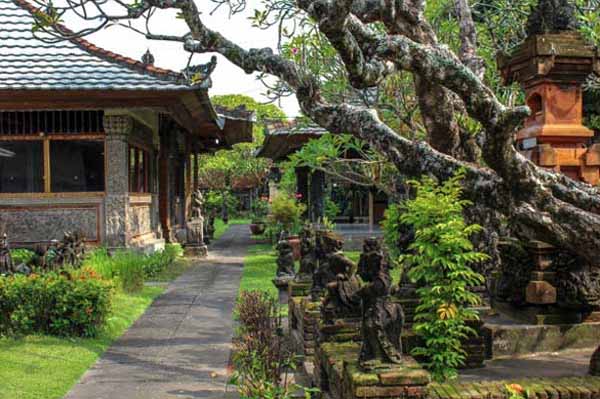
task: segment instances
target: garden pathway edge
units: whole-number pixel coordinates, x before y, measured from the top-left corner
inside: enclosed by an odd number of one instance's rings
[[[234,225],[209,247],[209,257],[198,261],[186,272],[170,284],[164,294],[157,298],[153,303],[122,337],[118,339],[84,375],[64,399],[171,399],[194,398],[236,398],[235,387],[226,387],[227,375],[233,332],[232,314],[242,273],[244,257],[249,246],[254,245],[247,225]]]

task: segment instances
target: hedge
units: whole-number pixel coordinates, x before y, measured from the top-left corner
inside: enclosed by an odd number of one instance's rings
[[[0,276],[0,335],[46,334],[60,336],[92,337],[97,335],[105,321],[110,311],[113,288],[112,282],[101,279],[92,270],[85,268],[81,270],[72,271],[50,272],[42,275],[34,274],[27,276],[20,275],[8,276]]]

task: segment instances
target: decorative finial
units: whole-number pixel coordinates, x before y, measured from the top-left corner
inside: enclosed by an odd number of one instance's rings
[[[565,31],[570,31],[577,30],[579,26],[575,13],[575,8],[569,0],[539,0],[537,6],[533,9],[529,16],[527,24],[527,31],[528,35],[557,33]]]
[[[155,61],[155,58],[148,48],[147,50],[142,57],[142,62],[146,65],[153,65]]]
[[[216,67],[217,63],[217,57],[213,55],[208,63],[191,66],[188,65],[182,72],[189,82],[195,85],[201,83],[210,76]]]

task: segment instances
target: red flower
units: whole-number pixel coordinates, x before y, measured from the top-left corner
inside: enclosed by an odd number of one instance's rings
[[[292,51],[292,54],[296,55],[299,51],[300,50],[296,47],[293,47],[291,51]]]
[[[521,385],[517,384],[512,384],[508,385],[509,390],[511,390],[516,393],[521,394],[524,392],[524,388]]]
[[[295,197],[297,198],[295,199],[302,199],[303,196],[302,193],[296,193]]]

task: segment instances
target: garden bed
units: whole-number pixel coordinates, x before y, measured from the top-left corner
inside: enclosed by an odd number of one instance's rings
[[[105,326],[96,338],[67,338],[33,335],[21,338],[5,338],[0,340],[0,398],[5,399],[47,399],[62,398],[84,373],[116,339],[120,337],[144,312],[154,299],[162,293],[164,289],[160,287],[144,287],[140,293],[129,293],[117,292],[113,299],[113,305]]]

